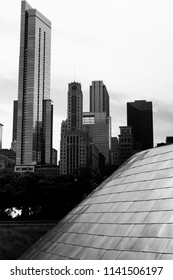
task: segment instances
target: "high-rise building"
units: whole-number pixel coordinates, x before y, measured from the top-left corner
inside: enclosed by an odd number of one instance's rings
[[[138,100],[134,102],[128,102],[127,105],[127,125],[132,127],[132,132],[134,139],[134,148],[137,149],[145,150],[153,147],[153,119],[152,102],[144,100]]]
[[[43,131],[42,150],[42,155],[41,162],[44,163],[52,163],[52,144],[53,138],[52,140],[53,134],[53,104],[52,100],[48,100],[48,99],[43,101]]]
[[[106,87],[103,83],[103,81],[92,81],[92,85],[90,87],[90,112],[100,113],[105,112],[106,112],[106,114],[109,118],[109,95]]]
[[[52,139],[52,103],[50,99],[50,64],[51,42],[51,22],[37,10],[32,8],[26,1],[21,1],[21,18],[20,41],[19,73],[18,98],[17,136],[16,165],[19,166],[25,166],[46,163],[51,163]]]
[[[17,110],[18,106],[18,101],[16,100],[14,100],[13,105],[13,127],[12,138],[12,142],[13,142],[17,140],[17,118],[18,108]]]
[[[81,88],[81,84],[76,82],[75,82],[68,84],[68,102],[67,121],[67,130],[70,131],[81,131],[82,129],[82,122],[83,104],[83,96]]]
[[[120,164],[124,163],[127,159],[131,157],[133,153],[133,141],[132,128],[129,126],[120,126],[119,144],[120,160]]]
[[[54,148],[52,148],[52,163],[53,165],[57,165],[57,157],[58,153],[56,149]]]
[[[0,122],[0,149],[2,149],[2,134],[3,130],[3,126]]]
[[[106,116],[106,112],[98,113],[100,112],[94,113],[88,112],[84,112],[83,115],[83,130],[89,133],[90,142],[94,144],[97,148],[100,153],[102,153],[105,158],[105,163],[109,163],[110,142],[111,137],[110,122],[110,117]]]
[[[11,148],[16,154],[17,138],[17,122],[18,106],[18,102],[19,101],[15,100],[13,102],[13,122],[12,137]]]
[[[78,171],[82,168],[87,167],[89,160],[89,140],[87,132],[83,132],[82,122],[83,104],[83,96],[81,88],[81,83],[73,82],[68,85],[68,101],[67,120],[62,122],[61,128],[60,159],[60,174],[73,174]]]
[[[113,166],[119,166],[120,164],[120,153],[119,146],[119,142],[117,137],[111,137],[111,144],[110,159],[110,164]]]
[[[89,131],[89,136],[99,151],[101,153],[102,153],[105,158],[105,163],[109,163],[110,162],[111,130],[111,121],[109,109],[109,95],[106,87],[103,82],[104,81],[92,81],[92,85],[90,87],[90,113],[84,113],[83,116],[83,124],[88,127]]]

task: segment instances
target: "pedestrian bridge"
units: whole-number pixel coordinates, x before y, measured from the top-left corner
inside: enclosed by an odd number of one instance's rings
[[[76,207],[61,221],[26,252],[20,259],[52,259],[56,260],[67,259],[87,260],[90,259],[96,260],[100,259],[104,260],[143,259],[148,260],[173,259],[173,145],[167,145],[138,153],[132,157]]]

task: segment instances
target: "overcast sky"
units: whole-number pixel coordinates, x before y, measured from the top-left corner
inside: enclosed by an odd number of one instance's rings
[[[143,99],[153,102],[154,130],[154,143],[163,142],[167,136],[173,135],[173,17],[173,0],[48,0],[27,0],[32,7],[37,9],[49,19],[52,23],[51,88],[51,98],[54,103],[54,147],[59,151],[60,131],[61,121],[67,118],[67,84],[75,80],[81,83],[84,97],[84,111],[89,111],[89,86],[93,80],[102,80],[106,86],[110,96],[110,103],[112,122],[112,136],[117,136],[119,132],[119,126],[126,125],[126,103],[136,100]],[[0,36],[1,40],[0,47],[0,123],[4,124],[3,133],[3,148],[10,148],[12,139],[13,100],[17,99],[18,83],[19,50],[20,30],[20,18],[21,0],[1,0],[0,17]]]

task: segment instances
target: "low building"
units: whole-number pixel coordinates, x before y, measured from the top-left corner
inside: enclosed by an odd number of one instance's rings
[[[3,155],[12,160],[15,162],[16,162],[16,153],[11,149],[1,149],[0,152],[1,155]]]
[[[60,172],[59,170],[59,166],[54,166],[50,165],[49,167],[49,165],[45,166],[44,165],[42,166],[36,166],[35,169],[35,173],[39,175],[54,176],[59,176]]]
[[[167,136],[166,139],[166,144],[168,145],[169,144],[173,144],[173,136]]]
[[[6,170],[11,172],[11,171],[13,172],[14,171],[15,161],[1,154],[0,155],[0,172]]]

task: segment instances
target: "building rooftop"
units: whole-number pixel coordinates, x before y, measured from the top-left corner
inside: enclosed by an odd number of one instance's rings
[[[133,156],[75,208],[48,233],[44,236],[25,253],[20,259],[97,259],[101,259],[105,260],[110,259],[144,259],[148,260],[167,259],[173,259],[173,145],[167,145],[138,153]]]

